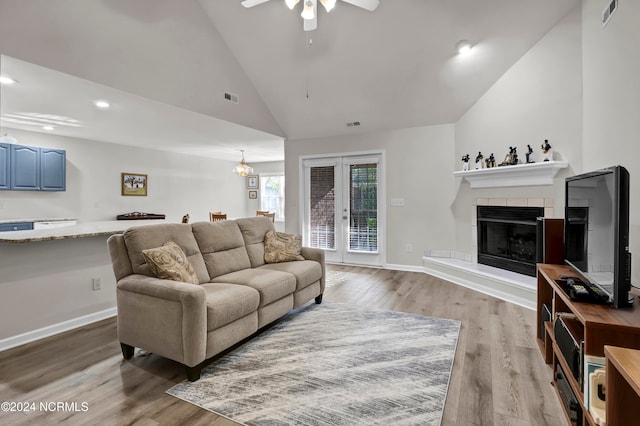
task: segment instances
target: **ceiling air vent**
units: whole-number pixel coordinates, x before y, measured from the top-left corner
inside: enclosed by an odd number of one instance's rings
[[[618,8],[618,0],[612,0],[609,4],[604,10],[602,14],[602,22],[603,28],[606,26],[609,21],[611,17]]]
[[[351,127],[360,126],[360,122],[358,121],[352,121],[354,122],[350,122],[346,123],[347,127]]]
[[[239,96],[235,94],[233,94],[229,92],[224,92],[224,99],[235,104],[238,104],[239,102]]]

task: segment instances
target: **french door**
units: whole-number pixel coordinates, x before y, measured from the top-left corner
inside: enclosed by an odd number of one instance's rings
[[[347,263],[379,266],[384,264],[382,231],[383,219],[382,175],[381,154],[376,154],[303,160],[304,173],[303,220],[303,241],[306,246],[324,249],[326,261],[337,263]]]

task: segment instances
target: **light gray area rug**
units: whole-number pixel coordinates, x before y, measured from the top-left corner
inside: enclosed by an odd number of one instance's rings
[[[204,369],[200,381],[176,384],[167,393],[238,422],[252,425],[440,425],[460,327],[458,321],[325,302],[320,305],[312,305],[289,315],[269,329],[215,361]]]

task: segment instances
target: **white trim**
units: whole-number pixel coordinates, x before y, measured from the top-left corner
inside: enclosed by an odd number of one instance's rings
[[[117,315],[117,308],[113,307],[108,309],[68,320],[21,334],[0,340],[0,351],[6,350],[48,337],[67,331],[91,324]]]

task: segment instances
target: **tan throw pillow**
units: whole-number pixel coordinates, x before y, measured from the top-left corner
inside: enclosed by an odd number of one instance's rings
[[[153,274],[158,278],[171,280],[195,284],[199,284],[198,278],[186,255],[179,245],[172,241],[168,241],[161,247],[151,249],[143,250],[142,253],[148,266]]]
[[[306,260],[301,256],[302,240],[300,235],[296,235],[272,231],[268,231],[265,235],[264,245],[264,258],[266,263],[275,263],[299,260]]]

